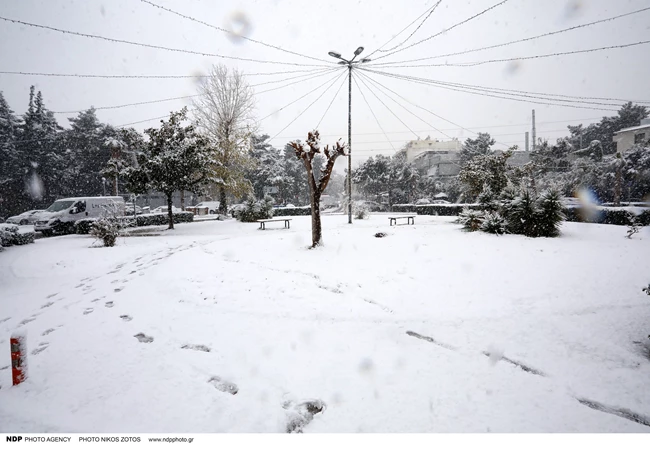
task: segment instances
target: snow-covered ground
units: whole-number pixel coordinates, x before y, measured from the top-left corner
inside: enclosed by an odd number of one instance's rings
[[[650,298],[640,291],[650,280],[650,227],[628,240],[625,227],[565,223],[562,238],[545,239],[466,233],[448,217],[417,217],[415,226],[390,227],[385,213],[348,225],[346,216],[323,216],[325,247],[309,251],[310,218],[294,217],[290,231],[272,225],[265,231],[231,220],[177,225],[174,232],[151,226],[118,240],[116,248],[96,248],[88,235],[48,238],[0,252],[0,432],[284,432],[291,413],[282,403],[320,398],[327,406],[304,429],[309,432],[650,432],[650,358],[646,342],[650,329]],[[29,352],[29,380],[12,388],[8,337],[17,329],[26,332]],[[214,378],[237,385],[238,394],[225,393]]]

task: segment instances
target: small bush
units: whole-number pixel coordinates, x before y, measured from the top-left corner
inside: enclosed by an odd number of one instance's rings
[[[362,220],[369,218],[368,209],[364,204],[361,204],[353,203],[353,214],[355,219]]]
[[[8,247],[14,245],[16,238],[18,235],[19,230],[18,226],[10,224],[0,224],[0,246]]]
[[[306,216],[311,215],[311,207],[294,207],[292,208],[288,207],[279,208],[273,209],[273,214],[276,216]]]
[[[90,230],[90,235],[102,241],[105,247],[113,247],[115,244],[122,226],[121,220],[116,217],[107,216],[99,219],[94,222]]]
[[[417,215],[449,216],[460,216],[465,209],[470,209],[479,210],[481,205],[475,204],[430,204],[428,205],[413,206],[414,210]]]
[[[485,232],[500,235],[507,233],[507,221],[500,214],[496,213],[488,213],[485,218],[481,226],[481,230]]]
[[[539,217],[536,201],[531,192],[527,190],[523,190],[520,195],[508,204],[504,206],[504,212],[503,214],[507,221],[507,227],[509,232],[515,234],[521,234],[530,237],[538,237],[538,231],[537,224]]]
[[[563,205],[561,201],[561,194],[555,190],[547,190],[537,199],[537,218],[535,221],[535,232],[538,236],[549,237],[557,237],[560,233],[560,227],[563,220],[564,220]]]
[[[247,200],[242,209],[235,212],[235,215],[238,220],[242,222],[254,222],[260,219],[270,219],[273,215],[273,201],[270,197],[266,197],[264,200],[258,201],[251,197]]]
[[[493,212],[497,210],[499,206],[498,202],[495,200],[495,196],[489,186],[485,185],[482,192],[479,195],[477,199],[477,204],[479,204],[481,210],[489,212]]]
[[[463,225],[465,230],[472,232],[476,231],[480,229],[483,223],[485,217],[483,212],[475,210],[469,209],[465,209],[459,216],[458,222]]]
[[[93,224],[98,219],[94,218],[87,218],[76,221],[74,226],[76,234],[84,235],[89,234]]]

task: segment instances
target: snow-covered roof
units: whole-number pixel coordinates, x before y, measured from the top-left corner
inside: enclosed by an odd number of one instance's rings
[[[624,132],[633,131],[641,129],[650,129],[650,124],[643,124],[645,125],[641,125],[633,127],[626,128],[618,131],[613,134],[616,134]]]

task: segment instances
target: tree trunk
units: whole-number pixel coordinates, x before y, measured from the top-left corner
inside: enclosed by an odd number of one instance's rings
[[[181,190],[180,192],[180,196],[181,210],[185,211],[185,195],[184,190]]]
[[[616,177],[614,193],[614,202],[615,206],[620,206],[622,187],[622,167],[620,164],[617,168],[616,173]]]
[[[169,220],[168,229],[174,229],[173,219],[172,204],[172,194],[171,193],[167,194],[166,193],[167,198],[168,212],[168,216]]]
[[[310,188],[311,211],[312,223],[312,249],[322,244],[322,228],[320,214],[320,193]]]
[[[219,212],[225,215],[227,214],[227,200],[225,188],[222,184],[219,187]]]

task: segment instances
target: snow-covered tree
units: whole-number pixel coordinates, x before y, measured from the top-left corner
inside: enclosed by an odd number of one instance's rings
[[[265,134],[263,135],[253,135],[251,139],[252,144],[251,155],[253,162],[245,174],[246,178],[251,182],[255,196],[260,199],[265,196],[264,187],[279,187],[283,181],[284,174],[283,161],[282,156],[280,151],[276,149],[268,142],[269,136]]]
[[[516,146],[503,153],[495,154],[487,154],[477,155],[463,165],[459,175],[460,182],[464,185],[466,198],[472,201],[476,199],[484,187],[488,186],[491,190],[493,194],[499,194],[508,184],[508,172],[510,168],[506,161],[512,156],[514,150],[516,150]]]
[[[246,176],[246,172],[252,164],[249,154],[251,147],[251,136],[255,128],[253,116],[254,108],[254,93],[241,71],[230,70],[224,65],[214,65],[207,77],[202,79],[199,84],[199,97],[194,100],[194,117],[200,131],[208,136],[215,145],[214,152],[214,161],[220,163],[214,170],[220,179],[217,185],[220,203],[220,212],[227,214],[227,193],[237,197],[241,197],[251,192],[251,185]]]
[[[461,149],[460,156],[460,161],[462,165],[477,156],[486,155],[492,153],[491,147],[497,142],[492,138],[489,133],[478,133],[477,138],[467,138]]]
[[[0,92],[0,195],[2,195],[0,202],[0,216],[6,216],[18,211],[21,207],[22,197],[24,182],[23,183],[24,176],[23,169],[27,168],[16,146],[16,137],[19,132],[20,122],[11,109],[6,101],[2,92]]]
[[[172,206],[172,196],[175,191],[189,191],[200,194],[205,184],[221,182],[215,173],[220,164],[215,160],[214,147],[206,136],[199,134],[193,125],[182,126],[187,117],[187,107],[178,112],[172,112],[168,121],[161,121],[160,128],[150,128],[145,131],[149,138],[145,145],[145,152],[139,156],[139,167],[124,174],[130,177],[130,188],[139,189],[146,187],[162,192],[167,198],[169,225],[169,229],[174,229]]]
[[[312,247],[314,248],[320,245],[322,241],[322,228],[320,216],[320,199],[326,188],[330,180],[336,159],[341,156],[345,156],[346,146],[338,142],[330,149],[329,144],[321,149],[320,140],[320,136],[318,131],[308,132],[306,144],[296,141],[290,143],[297,157],[302,163],[307,173],[311,206],[312,224]],[[324,166],[320,169],[321,177],[317,178],[314,167],[314,157],[320,154],[324,155],[326,159]]]

